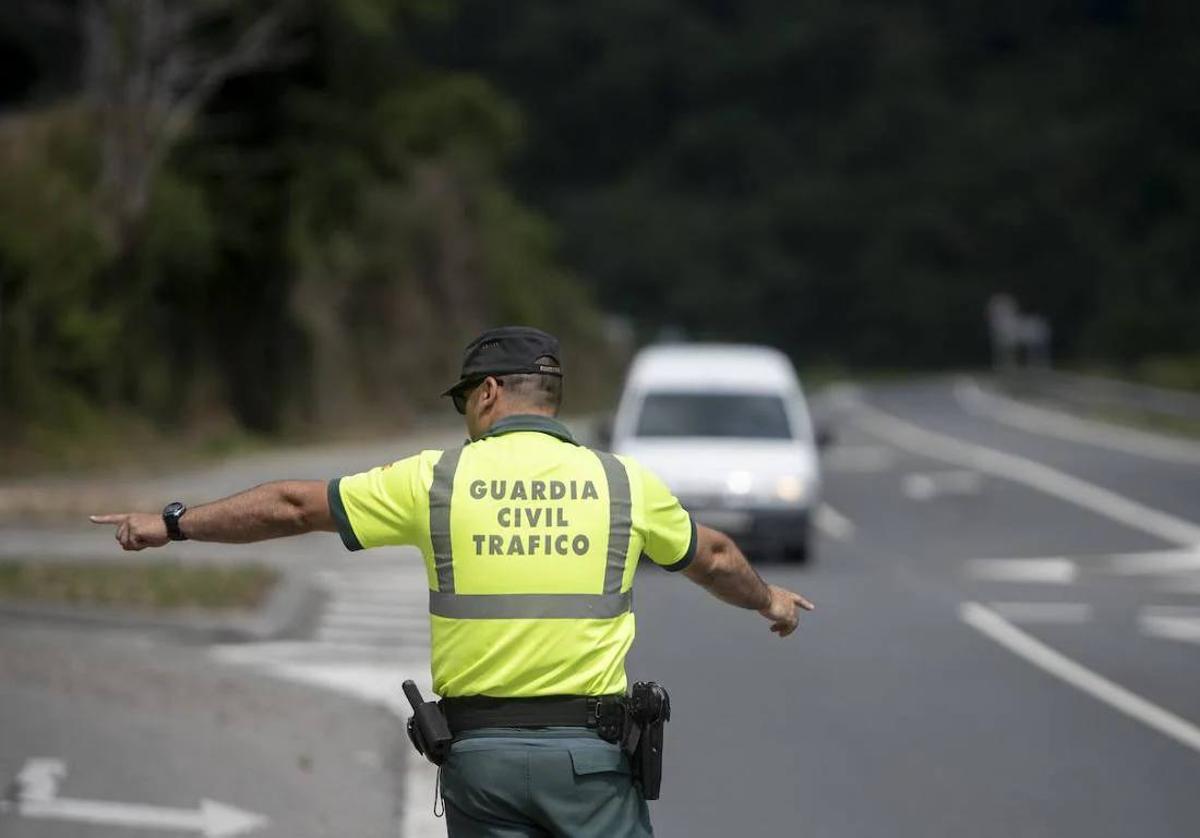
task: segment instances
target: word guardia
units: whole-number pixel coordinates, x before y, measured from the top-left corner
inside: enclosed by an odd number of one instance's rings
[[[504,505],[496,511],[496,525],[506,530],[524,530],[538,528],[543,532],[476,533],[471,535],[477,556],[584,556],[590,549],[590,538],[582,533],[553,532],[570,526],[563,506],[515,506]],[[470,496],[475,500],[520,501],[600,500],[594,481],[526,480],[474,480],[469,487]]]
[[[469,489],[472,498],[479,500],[489,497],[494,500],[577,500],[598,499],[599,495],[592,480],[577,481],[543,480],[495,480],[487,481],[479,479],[471,482]]]

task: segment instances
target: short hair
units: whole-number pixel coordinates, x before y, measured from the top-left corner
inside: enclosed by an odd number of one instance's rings
[[[556,414],[561,406],[563,390],[562,376],[538,373],[521,373],[500,376],[504,387],[520,402],[539,409],[550,409]],[[558,366],[558,361],[550,356],[542,356],[535,360],[535,364]]]

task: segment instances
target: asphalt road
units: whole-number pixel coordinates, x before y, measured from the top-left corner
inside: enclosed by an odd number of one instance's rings
[[[394,717],[347,697],[281,682],[243,669],[215,665],[204,650],[164,644],[148,638],[5,623],[0,628],[0,786],[13,798],[16,778],[27,771],[38,773],[34,760],[54,760],[62,763],[44,797],[54,800],[36,817],[34,805],[0,812],[0,835],[10,838],[126,838],[130,836],[230,836],[244,834],[282,838],[397,835],[402,797],[398,784],[409,747]],[[198,820],[203,799],[234,810],[211,808]],[[24,787],[22,797],[38,796],[32,785]]]
[[[829,400],[839,441],[825,456],[825,514],[814,566],[764,565],[764,576],[803,591],[819,606],[795,637],[780,641],[758,617],[722,605],[682,579],[647,567],[637,577],[638,639],[628,665],[632,679],[660,679],[674,695],[662,800],[651,805],[657,833],[666,836],[1088,836],[1194,836],[1200,832],[1200,469],[1197,449],[1178,457],[1067,423],[1045,427],[949,379],[834,392]],[[301,642],[206,650],[173,648],[147,639],[0,626],[0,786],[33,757],[57,757],[68,764],[58,795],[187,809],[205,797],[271,819],[252,835],[396,835],[420,838],[445,832],[429,813],[433,773],[403,750],[396,721],[377,707],[394,701],[400,677],[427,677],[421,567],[405,550],[349,559],[327,539],[236,549],[239,555],[296,563],[327,581],[332,601],[314,636]],[[177,835],[183,833],[17,819],[0,813],[0,833],[7,837]],[[284,463],[271,461],[212,478],[258,482]],[[62,534],[57,544],[71,554],[91,552],[92,534]],[[263,674],[352,693],[373,705]],[[319,470],[334,473],[342,459],[331,453]],[[23,531],[22,549],[44,537]]]
[[[943,836],[1193,836],[1200,833],[1200,639],[1167,638],[1146,628],[1157,614],[1193,627],[1200,612],[1197,551],[1169,539],[1171,522],[1146,521],[1153,510],[1200,524],[1200,469],[1013,428],[965,407],[953,380],[842,393],[836,400],[839,443],[827,456],[825,499],[854,526],[851,538],[823,539],[813,568],[764,567],[768,579],[797,587],[818,604],[798,636],[780,642],[758,623],[663,575],[639,576],[639,641],[630,660],[631,676],[661,679],[676,695],[663,797],[652,809],[662,835]],[[1099,501],[1088,488],[1058,479],[1065,474],[1107,491]],[[972,613],[995,634],[984,633],[963,617]],[[940,436],[911,435],[910,424]],[[1131,513],[1110,495],[1135,503]],[[995,459],[977,447],[1011,455]]]

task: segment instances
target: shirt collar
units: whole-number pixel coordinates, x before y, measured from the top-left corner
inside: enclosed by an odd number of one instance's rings
[[[515,414],[504,417],[493,424],[490,429],[479,437],[480,440],[507,433],[526,431],[545,433],[572,444],[578,444],[568,428],[557,420],[547,416],[530,414]]]

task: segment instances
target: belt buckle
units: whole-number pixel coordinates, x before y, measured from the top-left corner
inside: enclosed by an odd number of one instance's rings
[[[617,698],[601,698],[595,700],[594,704],[589,713],[591,717],[589,726],[594,727],[601,738],[613,743],[621,741],[624,733],[626,709],[623,702]]]

